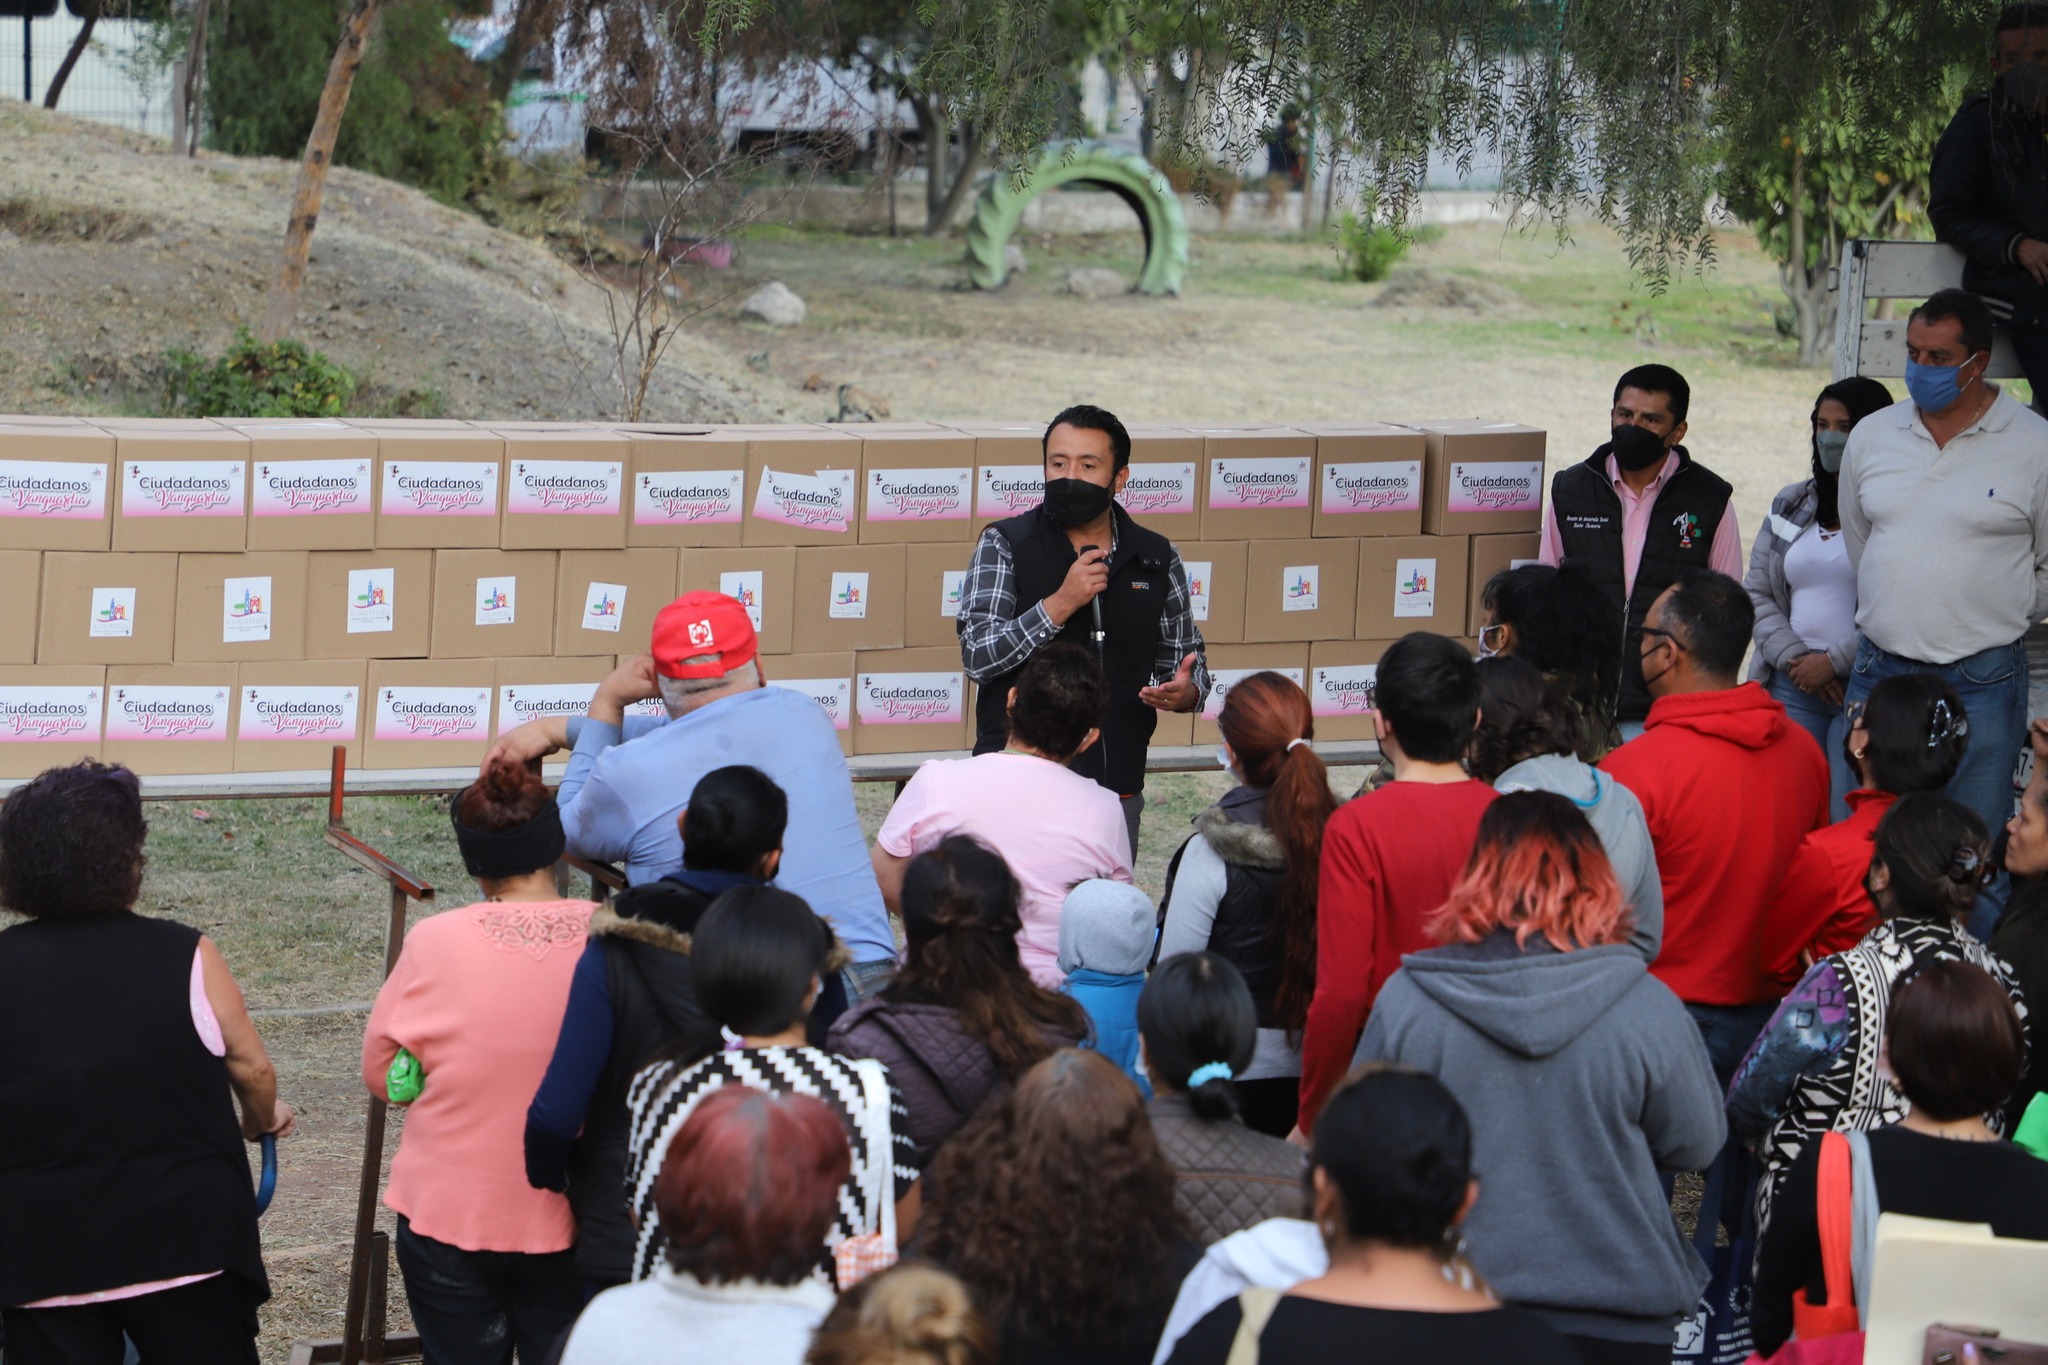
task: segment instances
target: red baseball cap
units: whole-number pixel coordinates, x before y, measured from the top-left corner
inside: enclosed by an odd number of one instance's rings
[[[719,678],[738,669],[757,658],[757,635],[745,607],[731,596],[707,590],[696,590],[679,597],[658,613],[652,631],[651,653],[658,673],[668,678],[696,680]],[[718,656],[713,662],[686,665],[682,661],[708,655]]]

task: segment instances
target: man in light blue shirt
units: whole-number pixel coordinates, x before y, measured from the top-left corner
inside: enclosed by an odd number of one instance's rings
[[[684,595],[658,614],[650,654],[626,660],[598,687],[587,716],[531,721],[503,734],[491,754],[527,763],[567,747],[573,753],[557,795],[569,852],[590,859],[623,863],[629,882],[637,886],[681,869],[683,847],[678,818],[698,780],[713,769],[744,762],[778,783],[789,799],[789,820],[777,886],[801,896],[832,924],[853,956],[848,993],[853,1000],[877,987],[895,962],[895,944],[854,801],[851,779],[832,722],[814,700],[803,694],[765,685],[758,664],[755,632],[743,606],[726,595],[700,591]],[[659,696],[668,719],[624,715],[627,706]]]

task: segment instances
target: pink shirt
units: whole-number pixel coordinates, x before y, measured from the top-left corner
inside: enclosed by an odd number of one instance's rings
[[[385,1204],[408,1219],[419,1234],[466,1250],[537,1253],[566,1250],[574,1240],[574,1220],[565,1196],[528,1185],[524,1165],[524,1118],[552,1055],[594,905],[584,901],[483,902],[434,915],[411,930],[394,971],[380,990],[368,1022],[362,1053],[363,1080],[374,1095],[385,1097],[388,1067],[401,1046],[410,1051],[422,1067],[425,1088],[409,1107],[385,1192]]]
[[[1621,479],[1615,459],[1610,455],[1606,461],[1606,470],[1623,508],[1624,597],[1632,593],[1648,529],[1659,494],[1680,465],[1679,457],[1673,452],[1649,487],[1639,495]],[[1737,520],[1731,503],[1721,516],[1710,550],[1710,568],[1740,582],[1745,574]],[[1554,567],[1563,557],[1560,535],[1556,523],[1554,503],[1546,502],[1539,561]]]
[[[1049,760],[1027,755],[998,752],[960,760],[934,760],[923,765],[904,788],[878,834],[877,844],[892,856],[908,858],[929,849],[951,834],[969,834],[1003,855],[1023,887],[1022,927],[1018,940],[1021,963],[1040,985],[1056,989],[1066,978],[1058,963],[1059,921],[1066,893],[1081,881],[1100,878],[1133,881],[1128,831],[1117,795]]]

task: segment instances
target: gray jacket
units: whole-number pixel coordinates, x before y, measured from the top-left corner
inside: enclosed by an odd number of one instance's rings
[[[1626,944],[1558,953],[1540,938],[1518,950],[1511,934],[1499,933],[1476,945],[1453,945],[1407,956],[1376,999],[1356,1060],[1399,1063],[1438,1077],[1465,1106],[1472,1126],[1474,1168],[1481,1194],[1464,1228],[1474,1264],[1505,1300],[1541,1311],[1559,1330],[1616,1340],[1668,1342],[1675,1322],[1693,1313],[1708,1273],[1676,1224],[1658,1173],[1704,1169],[1721,1149],[1726,1130],[1720,1091],[1698,1030],[1678,999]]]
[[[1500,793],[1535,790],[1565,795],[1584,813],[1599,838],[1631,910],[1633,927],[1629,942],[1646,962],[1654,962],[1660,949],[1664,922],[1664,895],[1654,849],[1639,799],[1612,777],[1570,755],[1544,755],[1512,765],[1493,784]]]
[[[1812,477],[1782,487],[1773,501],[1770,512],[1757,529],[1744,585],[1754,605],[1753,648],[1750,680],[1767,683],[1776,670],[1786,668],[1797,658],[1812,651],[1792,629],[1790,621],[1790,590],[1784,570],[1784,558],[1791,545],[1813,524],[1819,506]],[[1827,652],[1838,678],[1847,678],[1855,656],[1857,639],[1853,636],[1831,646]]]

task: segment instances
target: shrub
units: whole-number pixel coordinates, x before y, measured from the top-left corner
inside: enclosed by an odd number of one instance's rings
[[[1408,240],[1393,229],[1377,224],[1369,217],[1361,219],[1356,213],[1346,212],[1338,222],[1336,246],[1344,274],[1350,278],[1369,283],[1383,280],[1408,250]]]
[[[227,352],[214,360],[181,349],[167,352],[163,409],[166,415],[204,417],[321,417],[338,415],[357,389],[357,379],[345,368],[296,341],[258,342],[245,327]]]

